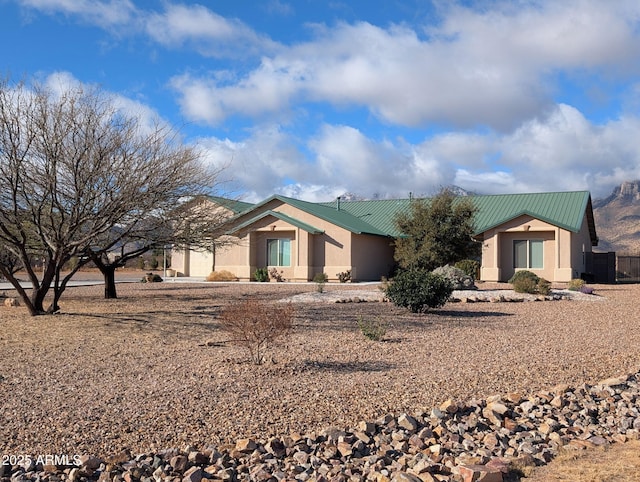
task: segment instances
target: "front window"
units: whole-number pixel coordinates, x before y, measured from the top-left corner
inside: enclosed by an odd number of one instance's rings
[[[290,266],[291,264],[290,245],[291,247],[290,239],[269,239],[267,242],[268,266]]]
[[[543,240],[516,240],[513,245],[514,257],[514,268],[527,269],[543,269]]]

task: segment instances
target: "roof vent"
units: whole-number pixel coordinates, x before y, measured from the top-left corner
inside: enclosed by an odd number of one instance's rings
[[[340,208],[341,196],[338,196],[336,199],[336,208],[339,212],[340,210]]]

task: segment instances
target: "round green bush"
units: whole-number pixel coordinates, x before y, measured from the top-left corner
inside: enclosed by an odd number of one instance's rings
[[[515,292],[533,294],[539,293],[545,295],[549,294],[551,289],[551,285],[549,281],[539,277],[533,272],[525,270],[521,270],[516,272],[508,282],[512,284]]]
[[[385,290],[386,296],[397,306],[408,308],[411,312],[416,313],[424,312],[431,308],[438,308],[444,305],[450,297],[453,291],[450,281],[439,275],[435,274],[423,269],[413,269],[399,272],[387,286]]]
[[[572,291],[580,291],[583,286],[585,285],[585,281],[581,279],[577,278],[570,280],[569,284],[568,285],[568,289]]]

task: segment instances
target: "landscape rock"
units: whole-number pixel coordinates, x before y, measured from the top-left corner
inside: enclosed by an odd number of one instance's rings
[[[83,480],[83,470],[96,471],[92,479],[101,482],[201,482],[205,479],[273,481],[287,480],[346,481],[352,478],[393,482],[504,482],[511,471],[547,463],[557,455],[561,447],[582,450],[639,438],[640,412],[635,402],[640,396],[640,372],[629,376],[613,378],[593,386],[585,385],[574,388],[567,386],[539,392],[523,401],[523,396],[515,393],[464,402],[446,401],[422,415],[388,414],[374,422],[361,421],[354,430],[329,427],[320,434],[304,436],[296,434],[283,438],[272,437],[265,441],[248,438],[237,440],[236,444],[209,448],[200,452],[189,447],[183,451],[172,449],[152,454],[143,454],[128,460],[121,455],[108,458],[107,466],[101,459],[88,455],[81,457],[81,467],[66,469],[48,465],[39,467],[3,466],[2,480],[38,480],[44,472],[50,482],[65,480],[76,482]]]

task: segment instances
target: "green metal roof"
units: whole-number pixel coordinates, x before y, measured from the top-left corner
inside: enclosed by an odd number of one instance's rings
[[[238,214],[252,208],[254,204],[237,200],[216,196],[208,196],[208,199],[230,210],[235,214]]]
[[[397,228],[394,221],[400,212],[409,212],[411,200],[407,199],[398,199],[396,200],[379,200],[357,201],[345,201],[340,203],[340,210],[347,212],[362,221],[374,227],[388,236],[395,237],[399,237],[403,235]],[[322,203],[323,205],[336,210],[337,208],[337,201],[330,203]]]
[[[275,195],[255,205],[252,209],[265,205],[275,199],[292,206],[302,211],[341,227],[356,234],[370,234],[384,236],[392,236],[388,232],[380,229],[370,223],[365,221],[343,209],[337,209],[335,204],[313,203],[283,196]]]
[[[591,199],[588,191],[571,192],[539,193],[476,196],[472,197],[474,204],[479,208],[476,217],[476,233],[479,234],[502,224],[523,215],[528,215],[564,229],[574,232],[580,231],[585,214],[587,215],[592,241],[597,240],[592,214]]]
[[[573,232],[580,232],[583,219],[586,214],[592,243],[597,246],[597,239],[590,195],[588,191],[539,193],[469,196],[478,209],[475,222],[475,231],[478,235],[524,214]],[[257,204],[241,203],[247,207],[239,216],[248,214],[275,199],[357,234],[369,234],[392,237],[402,236],[395,226],[395,220],[400,212],[409,212],[411,199],[328,202],[324,203],[313,203],[278,195],[274,195]],[[275,211],[269,211],[243,222],[237,229],[247,226],[268,214],[279,218],[310,232],[323,232],[294,218]]]
[[[248,220],[241,224],[234,227],[228,234],[236,232],[256,222],[257,221],[265,218],[271,216],[284,221],[290,224],[313,234],[322,234],[324,231],[314,227],[297,219],[280,212],[268,210]]]

